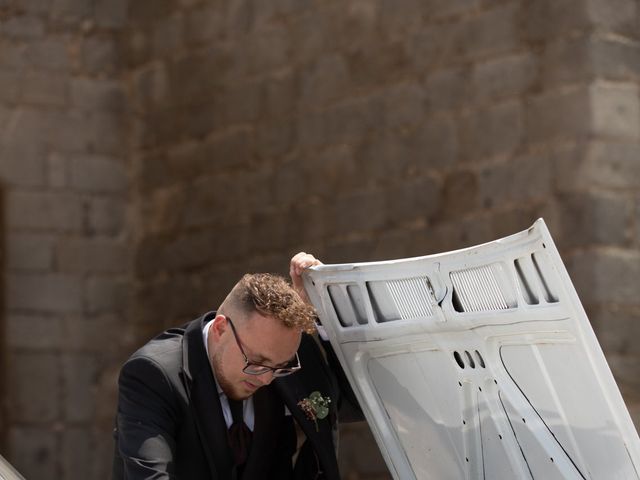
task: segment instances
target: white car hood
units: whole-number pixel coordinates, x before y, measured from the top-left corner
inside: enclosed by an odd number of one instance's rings
[[[393,261],[319,266],[308,270],[304,275],[305,287],[359,401],[394,479],[604,479],[640,479],[640,440],[582,306],[546,226],[541,218],[528,230],[476,247],[435,255]]]

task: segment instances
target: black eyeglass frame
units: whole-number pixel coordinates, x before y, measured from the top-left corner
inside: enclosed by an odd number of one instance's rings
[[[244,359],[245,365],[242,370],[245,373],[256,376],[264,374],[271,371],[274,377],[281,377],[289,375],[298,371],[302,368],[297,351],[295,353],[295,357],[296,365],[284,367],[273,367],[254,362],[250,362],[242,346],[236,330],[230,317],[225,316],[231,328],[235,340]],[[258,367],[264,370],[258,371],[251,371],[250,367]]]

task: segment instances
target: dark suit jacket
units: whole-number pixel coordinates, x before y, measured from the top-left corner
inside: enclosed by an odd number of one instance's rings
[[[215,383],[206,353],[202,332],[204,324],[215,317],[215,312],[211,312],[183,327],[168,330],[152,340],[134,354],[123,366],[119,380],[119,401],[114,434],[116,443],[113,472],[113,480],[152,479],[201,479],[224,480],[234,478],[226,427]],[[314,338],[304,334],[298,351],[303,369],[292,375],[275,379],[270,386],[260,388],[254,395],[255,423],[252,444],[242,480],[302,480],[317,479],[338,480],[339,476],[332,432],[336,422],[336,408],[341,401],[339,384]],[[307,419],[297,403],[315,390],[331,398],[330,415],[316,423]],[[292,415],[308,437],[300,450],[294,469],[291,458],[297,447]],[[284,405],[288,407],[292,416],[285,416]]]

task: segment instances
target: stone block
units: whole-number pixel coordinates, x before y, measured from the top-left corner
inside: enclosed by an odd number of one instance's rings
[[[117,313],[101,313],[92,315],[82,314],[67,315],[61,320],[62,326],[64,351],[68,353],[91,353],[96,354],[96,358],[102,358],[116,353],[122,357],[123,346],[127,347],[126,352],[132,352],[141,345],[135,345],[131,340],[131,329],[122,315]]]
[[[261,211],[253,214],[250,221],[250,226],[251,236],[249,242],[249,251],[253,253],[262,254],[266,253],[281,252],[285,250],[289,239],[286,234],[287,230],[288,217],[286,213]]]
[[[48,70],[68,71],[71,67],[71,55],[69,41],[67,37],[59,36],[49,36],[45,39],[35,41],[28,44],[24,53],[24,60],[32,67],[37,69]]]
[[[458,171],[452,171],[446,174],[441,192],[441,198],[440,202],[441,208],[437,216],[438,221],[445,219],[459,218],[468,215],[476,210],[479,205],[479,181],[478,176],[475,172],[467,170],[462,170]]]
[[[53,264],[53,236],[49,234],[9,233],[6,240],[6,246],[7,250],[6,259],[6,267],[12,271],[23,270],[42,271],[46,271],[50,270]]]
[[[45,156],[44,149],[40,146],[34,143],[26,145],[16,145],[0,146],[0,178],[5,185],[17,187],[35,187],[44,185],[45,181]]]
[[[119,198],[113,198],[107,197],[103,198],[97,197],[92,197],[88,202],[88,211],[87,215],[88,221],[88,225],[90,233],[94,233],[108,235],[114,235],[125,230],[126,210],[126,202]]]
[[[206,4],[185,12],[185,27],[184,29],[185,41],[188,46],[194,46],[214,41],[222,38],[224,31],[224,11],[217,5],[212,5]]]
[[[624,306],[638,306],[637,285],[637,280],[640,274],[640,256],[636,251],[619,249],[577,251],[565,257],[565,263],[581,300],[585,304],[596,304]]]
[[[449,24],[437,24],[428,24],[416,32],[408,32],[405,37],[404,46],[408,60],[413,70],[419,72],[429,72],[437,67],[442,68],[442,67],[449,68],[458,58],[454,49],[451,38],[454,32],[449,29]]]
[[[424,88],[416,83],[403,83],[390,88],[385,91],[383,98],[384,125],[390,129],[403,129],[423,124],[427,118],[427,114],[425,110],[425,93]]]
[[[99,193],[119,193],[124,191],[127,187],[128,180],[127,177],[126,166],[122,160],[115,158],[105,156],[93,155],[73,155],[69,160],[69,168],[70,186],[78,190],[83,191]]]
[[[164,58],[176,56],[184,49],[184,39],[185,35],[184,28],[184,17],[180,11],[169,16],[160,19],[153,24],[151,41],[152,47],[152,54],[156,58]]]
[[[68,313],[81,311],[83,307],[82,292],[82,279],[80,275],[73,275],[53,273],[45,274],[9,273],[7,281],[7,305],[10,310],[32,312]]]
[[[558,173],[556,182],[564,189],[580,189],[586,186],[619,189],[633,189],[637,188],[640,175],[640,145],[636,143],[627,143],[611,141],[603,141],[595,140],[590,142],[582,149],[574,154],[559,158],[556,167]]]
[[[553,180],[552,159],[543,153],[520,156],[509,161],[488,165],[480,170],[478,175],[479,185],[479,201],[484,208],[496,208],[501,209],[547,199],[553,195]]]
[[[454,118],[449,115],[431,115],[413,130],[409,132],[400,140],[407,148],[407,154],[411,161],[410,170],[421,172],[451,168],[457,161],[460,147]]]
[[[29,315],[15,314],[9,314],[6,321],[7,329],[6,328],[7,347],[10,349],[43,350],[51,351],[61,348],[65,343],[65,335],[62,320],[54,316]]]
[[[625,39],[605,37],[596,39],[593,44],[591,53],[594,71],[602,78],[613,80],[630,81],[640,78],[640,45],[630,42]]]
[[[23,40],[35,39],[43,36],[45,29],[43,20],[34,16],[26,15],[17,15],[4,19],[0,27],[0,34],[12,38]]]
[[[236,84],[227,88],[222,98],[220,107],[223,113],[223,119],[224,123],[216,122],[216,115],[213,116],[213,120],[208,122],[208,130],[210,131],[222,125],[247,124],[257,120],[260,113],[260,103],[263,96],[263,91],[264,85],[262,81],[251,81]],[[208,108],[217,108],[215,103]]]
[[[402,38],[397,40],[386,43],[382,43],[373,51],[369,48],[349,53],[346,57],[348,63],[352,86],[361,89],[373,87],[382,84],[405,78],[411,66],[411,60],[405,47],[406,40]]]
[[[342,235],[348,232],[373,232],[385,226],[389,219],[387,206],[385,202],[385,197],[378,192],[374,191],[363,191],[343,194],[333,199],[326,212],[327,216],[324,223],[327,227],[328,231],[335,231],[338,235]]]
[[[30,72],[23,77],[22,82],[22,101],[28,104],[39,106],[43,106],[64,107],[68,102],[68,91],[69,77],[63,74],[57,74],[50,72],[46,73],[34,72]]]
[[[535,56],[529,53],[525,53],[488,60],[475,65],[472,72],[471,80],[474,100],[489,101],[502,98],[523,95],[533,87],[537,79],[537,72],[538,62]]]
[[[482,110],[474,111],[461,117],[459,132],[460,158],[464,161],[477,163],[492,157],[510,155],[520,146],[524,135],[524,117],[522,104],[518,101],[508,101]]]
[[[429,111],[446,110],[456,109],[468,104],[472,99],[472,86],[470,80],[470,73],[467,68],[461,67],[454,67],[449,69],[437,70],[427,75],[425,81],[426,105]]]
[[[127,246],[121,240],[108,238],[88,238],[76,237],[74,238],[61,238],[56,247],[56,264],[58,269],[63,272],[111,272],[116,273],[126,271],[129,264],[130,256]]]
[[[65,421],[72,423],[79,422],[87,422],[91,421],[95,408],[96,399],[94,394],[99,372],[99,365],[94,355],[82,353],[63,353],[60,360],[62,392],[64,400],[63,407]]]
[[[592,23],[589,17],[587,1],[583,0],[541,0],[534,2],[528,2],[524,5],[521,13],[522,17],[528,20],[522,24],[525,28],[524,34],[525,38],[533,42],[542,43],[556,38],[573,35],[577,32],[583,32],[591,29]]]
[[[51,146],[55,150],[70,152],[85,152],[89,150],[96,151],[100,153],[121,153],[124,149],[124,134],[126,126],[121,115],[110,113],[93,112],[89,114],[75,111],[44,110],[25,106],[11,112],[11,121],[7,123],[1,135],[3,144],[12,146],[33,144],[34,138]]]
[[[48,13],[50,9],[51,5],[51,0],[23,0],[21,3],[21,8],[27,13],[32,13],[37,14]]]
[[[557,196],[557,206],[561,224],[561,233],[556,241],[562,249],[600,245],[614,245],[623,246],[628,244],[631,239],[630,227],[632,220],[633,205],[626,196],[610,194],[584,193],[568,193]]]
[[[84,39],[81,49],[81,62],[84,72],[91,74],[112,74],[116,72],[120,66],[120,57],[117,50],[115,41],[112,37],[100,36],[89,36]]]
[[[120,112],[95,112],[95,111],[83,118],[79,116],[79,121],[83,126],[81,131],[80,139],[84,141],[83,150],[95,153],[104,154],[114,156],[124,156],[126,151],[127,144],[126,137],[128,125],[126,120]]]
[[[128,17],[129,0],[95,0],[93,6],[93,19],[98,27],[113,28],[120,28],[125,27]]]
[[[478,6],[478,0],[436,0],[429,3],[426,13],[429,19],[442,17],[462,15],[466,13],[476,13]]]
[[[170,14],[175,6],[175,0],[137,0],[129,3],[128,14],[128,19],[132,25],[137,26],[149,24]]]
[[[558,139],[568,139],[575,140],[587,136],[592,130],[591,95],[588,89],[584,87],[573,87],[554,90],[537,95],[527,102],[525,110],[525,130],[528,143],[551,142]]]
[[[71,81],[70,90],[71,106],[85,110],[92,110],[123,111],[127,108],[124,89],[118,81],[107,79],[79,78],[75,78]]]
[[[24,72],[13,70],[0,70],[0,101],[5,104],[15,104],[19,98],[21,90],[22,79],[24,76]]]
[[[307,68],[301,72],[301,81],[300,103],[303,108],[308,107],[320,107],[347,95],[350,82],[348,66],[343,56],[339,54],[334,53],[324,55],[317,59]]]
[[[94,441],[91,428],[85,427],[74,427],[66,428],[61,434],[61,453],[60,462],[63,474],[63,478],[69,479],[92,478],[96,478],[95,474],[91,471],[94,467],[97,453],[94,448]],[[78,461],[79,457],[84,461]]]
[[[46,162],[46,167],[47,184],[54,188],[61,188],[69,186],[69,171],[67,157],[61,154],[54,152],[47,157]]]
[[[297,105],[297,100],[299,96],[299,83],[297,73],[291,69],[276,72],[264,80],[264,95],[262,104],[261,113],[268,118],[281,116],[289,114],[293,112]]]
[[[236,74],[239,76],[252,76],[258,74],[263,74],[286,66],[292,51],[292,40],[288,30],[280,28],[264,28],[259,31],[251,32],[247,35],[239,38],[240,47],[245,54],[236,59]]]
[[[640,7],[637,1],[633,0],[586,0],[587,12],[593,24],[604,31],[613,32],[631,37],[637,40],[640,36]]]
[[[25,353],[9,353],[9,363],[12,367],[7,371],[8,389],[11,394],[9,401],[9,416],[14,422],[43,423],[59,420],[61,411],[60,360],[57,354],[48,353],[23,352]]]
[[[51,477],[52,472],[55,472],[58,464],[58,444],[57,433],[47,426],[21,425],[10,427],[8,434],[8,440],[10,447],[8,458],[18,471],[26,478],[38,479]],[[40,393],[35,396],[41,398],[49,397]]]
[[[184,232],[176,239],[165,245],[161,252],[160,260],[163,267],[173,271],[205,266],[209,261],[212,249],[215,244],[215,233],[209,229],[205,231],[190,233]]]
[[[386,187],[384,194],[386,199],[387,213],[390,223],[395,226],[404,225],[413,222],[428,221],[440,209],[441,191],[440,193],[441,185],[433,179],[428,177],[420,177],[402,181],[399,185],[392,187]]]
[[[466,22],[460,22],[455,26],[451,27],[453,32],[453,54],[468,58],[480,59],[505,53],[509,53],[519,49],[521,42],[521,35],[518,29],[519,23],[518,19],[521,14],[518,4],[508,3],[503,3],[486,10],[477,15],[471,16]]]
[[[128,306],[128,284],[125,279],[117,277],[101,277],[92,276],[86,280],[85,293],[85,303],[87,312],[93,314],[103,312],[108,312],[125,311]]]
[[[628,138],[636,140],[640,139],[640,89],[637,84],[621,84],[597,83],[590,88],[594,133],[606,136]]]
[[[31,67],[31,59],[27,55],[28,52],[32,55],[31,50],[32,48],[30,44],[26,42],[4,42],[3,47],[2,56],[0,57],[2,66],[3,68],[18,71],[27,69]]]
[[[278,158],[282,157],[290,151],[295,143],[295,127],[291,119],[284,119],[282,120],[274,120],[263,125],[256,129],[255,135],[256,147],[256,151],[260,157],[268,159]]]
[[[546,89],[573,84],[586,83],[594,77],[594,71],[592,61],[592,54],[593,44],[589,31],[582,34],[558,38],[547,42],[540,58],[540,84]]]
[[[25,228],[64,231],[79,231],[82,227],[83,210],[82,199],[76,195],[64,193],[43,193],[27,191],[9,191],[7,195],[7,225],[11,228]]]
[[[51,14],[53,18],[70,22],[77,22],[89,18],[91,15],[91,4],[82,0],[52,0],[51,9]]]

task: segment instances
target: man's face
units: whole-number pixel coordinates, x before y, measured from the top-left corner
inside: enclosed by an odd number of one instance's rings
[[[250,362],[276,367],[282,367],[289,363],[294,357],[300,343],[301,335],[300,330],[288,328],[279,321],[270,317],[266,317],[254,311],[248,318],[232,317],[239,341]],[[222,315],[218,315],[210,328],[208,338],[211,361],[217,380],[227,397],[239,400],[249,397],[259,388],[270,383],[274,378],[272,373],[268,372],[261,375],[250,375],[243,372],[245,364],[244,359],[227,318]]]

